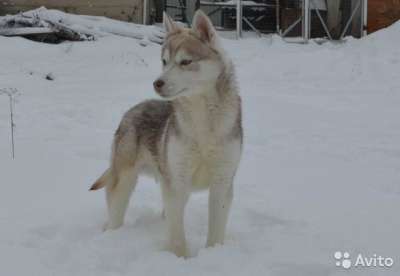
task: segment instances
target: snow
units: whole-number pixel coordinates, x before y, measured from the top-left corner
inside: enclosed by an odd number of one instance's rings
[[[186,260],[178,258],[163,249],[165,242],[165,226],[160,214],[161,208],[159,189],[152,179],[141,179],[128,211],[125,224],[120,230],[103,233],[101,229],[106,217],[104,195],[100,192],[87,192],[88,188],[107,166],[112,136],[124,111],[142,100],[156,97],[152,89],[152,82],[160,72],[160,46],[153,43],[143,48],[133,39],[109,35],[96,41],[49,45],[16,38],[0,37],[0,88],[15,87],[21,92],[16,104],[16,160],[10,158],[8,98],[0,95],[0,275],[275,275],[279,276],[400,275],[399,215],[400,201],[400,21],[389,28],[360,40],[348,39],[346,43],[321,45],[311,42],[307,45],[285,43],[277,36],[236,40],[223,39],[223,44],[236,63],[243,101],[245,140],[244,156],[235,182],[235,196],[224,246],[204,248],[207,231],[207,193],[192,195],[186,214],[186,231],[192,257]],[[339,251],[349,251],[353,261],[358,253],[368,256],[375,254],[393,258],[395,265],[390,268],[366,268],[354,267],[349,270],[336,267],[333,253]],[[49,72],[53,75],[54,81],[45,80]]]

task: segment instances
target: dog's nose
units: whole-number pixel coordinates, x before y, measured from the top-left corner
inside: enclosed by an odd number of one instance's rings
[[[165,83],[163,80],[159,79],[157,80],[153,83],[153,85],[155,90],[159,92],[164,85]]]

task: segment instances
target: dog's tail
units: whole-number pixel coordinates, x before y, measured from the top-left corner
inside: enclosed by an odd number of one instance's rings
[[[103,188],[109,183],[113,180],[112,179],[111,169],[109,168],[103,173],[101,177],[97,179],[95,183],[93,184],[89,190],[89,191],[93,191],[98,190]]]

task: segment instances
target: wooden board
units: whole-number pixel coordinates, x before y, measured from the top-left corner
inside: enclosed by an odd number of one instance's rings
[[[143,14],[142,7],[143,9],[143,0],[4,0],[0,2],[0,14],[15,14],[19,12],[34,9],[43,6],[49,9],[58,9],[67,12],[78,14],[105,16],[116,19],[137,23],[141,23]]]
[[[368,33],[370,33],[386,27],[392,24],[398,20],[400,20],[400,0],[368,0]]]

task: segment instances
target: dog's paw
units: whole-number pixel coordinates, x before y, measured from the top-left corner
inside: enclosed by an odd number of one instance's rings
[[[182,250],[177,250],[172,252],[179,258],[183,258],[185,259],[189,257],[189,256],[186,249]]]
[[[178,257],[181,258],[181,257],[185,258],[185,259],[189,257],[188,251],[186,247],[184,246],[169,246],[168,249],[168,251],[172,252],[174,254]]]
[[[103,232],[111,230],[115,230],[119,228],[124,224],[122,223],[112,223],[106,222],[103,226]]]
[[[103,225],[102,229],[103,231],[104,232],[108,230],[108,222],[105,222]]]

